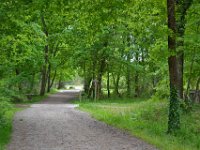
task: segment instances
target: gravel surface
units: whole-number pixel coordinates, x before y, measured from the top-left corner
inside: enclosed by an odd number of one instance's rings
[[[66,92],[62,92],[49,97],[40,103],[31,105],[31,106],[23,111],[17,113],[13,122],[14,126],[12,138],[10,143],[7,148],[9,150],[155,150],[154,147],[138,139],[133,137],[126,133],[107,125],[92,118],[86,113],[75,109],[76,105],[70,104],[70,100],[74,99],[79,94],[75,91],[70,91]]]

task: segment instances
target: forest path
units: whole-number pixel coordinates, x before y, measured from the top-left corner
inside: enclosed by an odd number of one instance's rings
[[[78,92],[74,91],[65,91],[50,96],[46,99],[40,103],[31,105],[31,107],[17,113],[15,116],[13,124],[13,132],[11,142],[6,149],[11,150],[154,150],[155,148],[148,144],[138,139],[133,137],[128,134],[103,123],[98,121],[94,119],[88,114],[75,109],[76,105],[70,104],[70,101],[78,96]]]

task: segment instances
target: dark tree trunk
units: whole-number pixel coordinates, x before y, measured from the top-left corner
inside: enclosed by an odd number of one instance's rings
[[[135,92],[134,97],[139,97],[139,75],[137,69],[135,72]],[[139,54],[138,53],[140,52],[136,52],[135,57],[136,59],[136,63],[139,64]]]
[[[107,76],[107,95],[109,99],[110,97],[110,74],[108,69]]]
[[[45,93],[46,85],[46,76],[47,72],[46,71],[46,65],[44,65],[42,69],[42,76],[41,83],[40,94],[42,97]]]
[[[136,70],[135,77],[135,92],[134,97],[137,97],[135,98],[139,97],[139,76],[137,71]]]
[[[49,93],[51,89],[51,65],[49,63],[48,67],[47,76],[47,92]]]
[[[22,90],[22,88],[21,81],[19,80],[17,85],[18,87],[19,92],[23,91]],[[17,76],[21,75],[20,74],[20,72],[18,68],[15,69],[16,75]]]
[[[170,86],[170,101],[169,112],[168,129],[168,133],[173,133],[178,129],[180,128],[180,116],[179,111],[180,107],[178,97],[178,91],[177,93],[178,87],[178,66],[177,59],[176,55],[173,55],[171,54],[168,59],[169,70]],[[176,1],[174,0],[167,0],[167,4],[168,22],[168,27],[172,32],[168,37],[168,48],[170,53],[176,53],[176,26],[175,9]]]

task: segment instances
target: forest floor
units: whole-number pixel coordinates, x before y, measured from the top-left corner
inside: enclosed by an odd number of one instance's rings
[[[154,150],[154,147],[132,136],[127,133],[96,120],[92,118],[89,114],[76,109],[74,108],[78,105],[70,104],[71,100],[75,99],[78,95],[78,92],[69,91],[67,92],[61,92],[50,96],[43,101],[36,104],[32,104],[29,108],[24,109],[23,111],[17,112],[14,118],[13,127],[13,132],[12,136],[11,141],[7,148],[9,150],[124,150]]]

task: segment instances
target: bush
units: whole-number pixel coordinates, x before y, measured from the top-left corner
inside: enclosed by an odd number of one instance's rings
[[[7,98],[1,97],[0,98],[0,126],[4,126],[2,125],[6,124],[6,117],[5,116],[6,112],[12,108],[12,105],[9,103]]]

